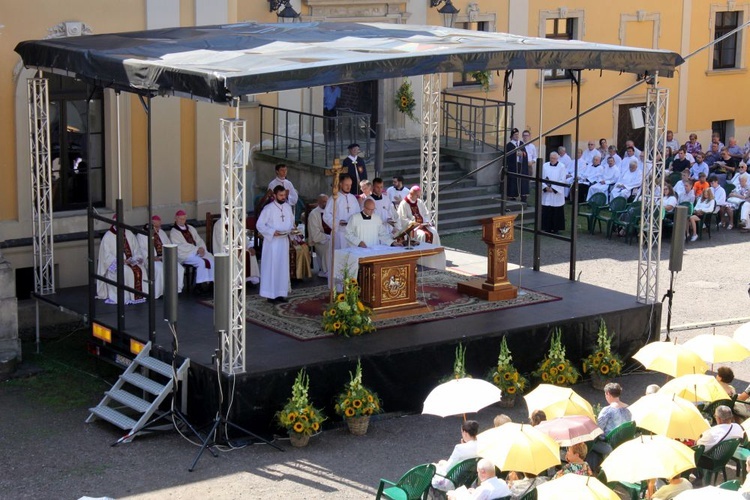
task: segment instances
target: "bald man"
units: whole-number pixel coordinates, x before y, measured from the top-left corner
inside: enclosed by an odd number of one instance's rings
[[[369,198],[364,201],[363,210],[359,213],[355,214],[349,219],[349,223],[346,227],[346,239],[348,246],[366,248],[378,245],[388,245],[397,246],[401,244],[394,242],[384,225],[379,215],[375,213],[376,206],[374,200]]]

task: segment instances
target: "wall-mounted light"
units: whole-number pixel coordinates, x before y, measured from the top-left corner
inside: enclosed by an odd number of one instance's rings
[[[456,16],[461,11],[452,4],[452,0],[430,0],[430,6],[433,8],[437,7],[443,3],[446,4],[438,10],[442,17],[444,26],[449,28],[454,26]]]
[[[269,4],[270,12],[277,12],[278,22],[283,23],[291,23],[300,20],[300,13],[296,12],[290,3],[290,0],[268,0]]]

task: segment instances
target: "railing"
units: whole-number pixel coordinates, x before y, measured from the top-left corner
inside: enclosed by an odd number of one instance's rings
[[[325,168],[329,168],[335,159],[347,155],[347,146],[352,143],[358,143],[365,158],[369,158],[371,151],[371,138],[370,115],[346,109],[339,109],[337,116],[331,117],[264,105],[260,105],[261,113],[260,123],[261,135],[260,151],[284,158]]]
[[[506,135],[503,126],[505,122],[505,102],[496,100],[462,95],[443,91],[442,142],[441,146],[449,147],[476,152],[487,152],[498,151],[504,148]],[[509,102],[508,127],[512,127],[514,104]]]

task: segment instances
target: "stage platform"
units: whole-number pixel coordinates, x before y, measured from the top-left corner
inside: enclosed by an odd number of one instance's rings
[[[523,270],[521,276],[523,287],[555,296],[561,300],[431,322],[390,328],[355,338],[329,338],[301,341],[249,323],[247,330],[247,372],[235,378],[236,395],[229,419],[260,434],[278,433],[272,418],[290,395],[291,385],[298,370],[306,366],[310,379],[310,395],[315,405],[324,408],[331,420],[339,418],[333,413],[333,399],[347,381],[358,357],[362,360],[365,384],[380,394],[386,411],[421,412],[422,401],[440,379],[451,373],[456,345],[461,341],[466,347],[466,369],[475,378],[483,378],[496,362],[502,337],[506,336],[518,368],[525,373],[531,372],[546,353],[553,328],[560,326],[569,359],[579,361],[594,349],[600,319],[604,319],[610,332],[614,334],[613,349],[627,359],[649,340],[658,337],[661,320],[661,304],[647,305],[637,303],[635,297],[584,283],[571,281],[545,273]],[[177,328],[180,355],[191,358],[188,395],[190,419],[199,424],[211,420],[216,410],[218,389],[212,358],[218,342],[213,330],[213,310],[200,302],[206,297],[182,294],[179,299]],[[76,287],[43,298],[47,302],[87,316],[87,287]],[[126,334],[143,342],[147,341],[148,312],[146,304],[126,307]],[[172,339],[163,318],[163,300],[157,300],[157,353],[162,360],[171,361]],[[116,307],[99,301],[91,320],[110,326],[116,325]],[[323,280],[315,279],[295,287],[323,284]],[[510,281],[516,284],[520,273],[513,271]],[[257,287],[251,287],[247,294],[257,294]]]

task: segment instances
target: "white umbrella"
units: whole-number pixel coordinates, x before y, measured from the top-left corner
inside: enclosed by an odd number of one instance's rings
[[[687,470],[695,467],[694,450],[673,439],[658,435],[640,436],[621,444],[611,452],[601,465],[609,481],[621,481],[634,483],[653,478],[670,478]]]
[[[619,500],[620,497],[612,490],[596,478],[574,474],[566,474],[561,477],[547,482],[540,485],[536,488],[539,500],[568,500],[572,499],[581,500]]]
[[[702,500],[709,499],[713,500],[730,499],[741,499],[745,498],[741,493],[734,491],[724,489],[714,486],[706,486],[708,487],[699,488],[685,491],[673,497],[676,500]]]
[[[480,379],[464,378],[451,380],[440,385],[433,389],[424,401],[423,414],[437,415],[442,417],[477,412],[483,408],[501,400],[501,390],[491,383]]]

